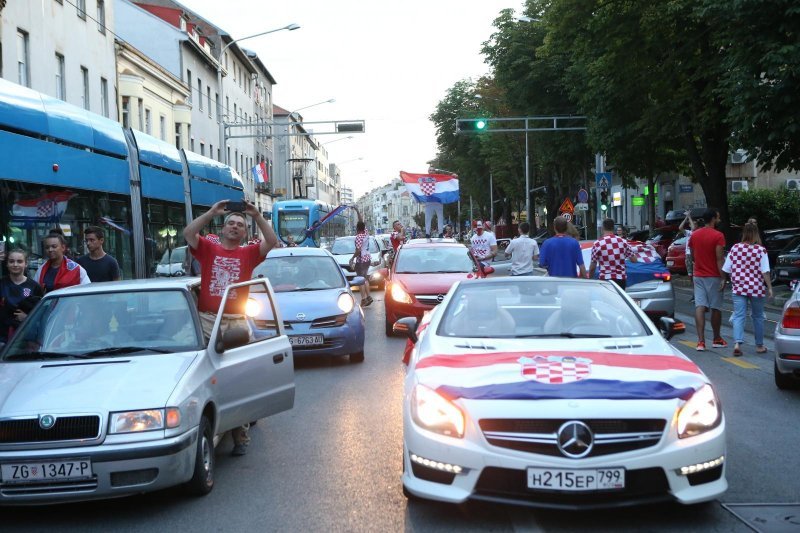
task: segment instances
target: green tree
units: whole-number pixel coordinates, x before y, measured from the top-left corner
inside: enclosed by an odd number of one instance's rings
[[[768,189],[758,189],[750,191],[744,191],[732,196],[729,209],[732,224],[741,226],[751,217],[755,217],[760,228],[765,229],[789,226],[797,226],[800,222],[800,194],[796,191],[787,191],[784,187],[776,190]]]
[[[759,0],[704,0],[696,5],[696,10],[715,25],[714,40],[716,48],[724,51],[721,60],[722,99],[728,110],[728,121],[732,127],[738,147],[744,148],[759,160],[759,164],[767,168],[800,170],[800,123],[797,118],[800,107],[800,4],[795,0],[773,0],[766,2]]]

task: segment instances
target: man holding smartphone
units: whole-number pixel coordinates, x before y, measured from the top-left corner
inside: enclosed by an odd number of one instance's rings
[[[221,200],[213,205],[207,212],[192,221],[184,230],[183,234],[192,254],[201,265],[201,283],[198,304],[202,327],[207,340],[210,336],[227,285],[251,279],[253,270],[277,244],[278,240],[272,228],[255,206],[247,202],[232,202]],[[229,292],[220,324],[222,330],[238,326],[248,327],[244,316],[244,306],[249,295],[246,288]],[[213,218],[227,212],[218,244],[200,236],[200,231],[211,222]],[[247,454],[249,424],[232,430],[234,445],[232,454],[238,456]],[[243,246],[248,237],[246,214],[252,217],[259,229],[262,236],[260,242]]]

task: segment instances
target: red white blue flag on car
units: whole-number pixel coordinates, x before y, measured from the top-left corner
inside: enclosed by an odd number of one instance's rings
[[[676,356],[619,354],[611,352],[576,352],[549,351],[545,352],[506,352],[454,355],[437,355],[420,359],[416,366],[416,373],[420,382],[449,398],[486,399],[688,399],[704,382],[696,365],[690,361]]]
[[[439,203],[444,204],[457,202],[459,199],[459,181],[457,175],[439,174],[414,174],[401,171],[400,176],[405,185],[408,192],[420,203]]]

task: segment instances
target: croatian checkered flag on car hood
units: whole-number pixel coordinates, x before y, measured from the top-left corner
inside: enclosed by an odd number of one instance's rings
[[[631,242],[629,245],[633,251],[639,262],[648,263],[652,263],[660,260],[660,256],[654,247],[645,243],[637,242]]]

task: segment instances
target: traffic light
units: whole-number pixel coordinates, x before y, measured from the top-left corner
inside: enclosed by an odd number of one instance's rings
[[[477,133],[485,131],[488,129],[489,121],[486,119],[479,118],[475,119],[456,119],[456,127],[457,133]]]
[[[600,209],[605,212],[608,208],[608,191],[606,190],[602,190],[600,196],[600,202],[601,204]]]

